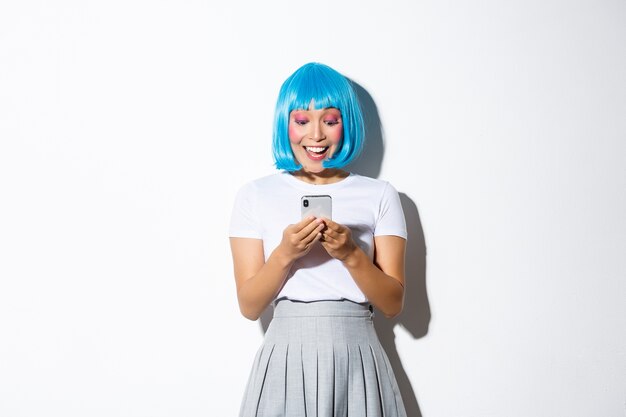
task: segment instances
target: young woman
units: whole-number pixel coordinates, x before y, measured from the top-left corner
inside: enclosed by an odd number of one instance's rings
[[[406,227],[398,193],[389,183],[353,174],[341,169],[360,154],[364,138],[363,118],[356,95],[350,82],[335,70],[318,62],[301,66],[281,87],[276,108],[273,144],[274,163],[281,172],[247,183],[236,196],[230,228],[230,239],[240,311],[247,319],[256,320],[270,303],[274,305],[274,316],[255,359],[241,407],[240,417],[260,416],[311,417],[394,417],[406,415],[393,372],[373,328],[373,306],[389,318],[400,314],[403,304]],[[301,216],[301,198],[312,195],[329,195],[332,202],[332,217]]]

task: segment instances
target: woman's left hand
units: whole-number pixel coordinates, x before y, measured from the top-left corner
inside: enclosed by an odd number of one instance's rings
[[[335,222],[327,218],[323,218],[326,227],[322,232],[322,236],[320,242],[330,256],[343,262],[354,252],[357,247],[352,238],[350,228]]]

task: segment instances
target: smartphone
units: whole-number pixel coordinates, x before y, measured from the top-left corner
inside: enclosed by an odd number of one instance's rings
[[[330,195],[306,195],[301,198],[301,218],[303,219],[308,216],[312,215],[318,218],[321,217],[325,217],[332,220],[332,200]]]

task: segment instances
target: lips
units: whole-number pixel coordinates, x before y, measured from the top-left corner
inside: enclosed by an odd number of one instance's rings
[[[311,159],[315,161],[323,160],[325,158],[328,151],[329,147],[309,146],[303,146],[306,152],[307,156]]]

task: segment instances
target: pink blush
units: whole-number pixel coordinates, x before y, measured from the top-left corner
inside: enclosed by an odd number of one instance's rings
[[[299,142],[295,127],[291,124],[289,124],[288,129],[288,136],[290,140],[290,142],[296,143],[300,143]]]
[[[338,127],[337,129],[333,129],[332,132],[329,133],[328,138],[334,146],[335,145],[339,144],[339,143],[343,137],[343,130],[342,126],[337,126]]]

